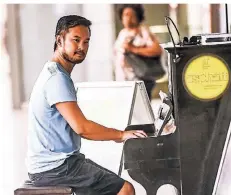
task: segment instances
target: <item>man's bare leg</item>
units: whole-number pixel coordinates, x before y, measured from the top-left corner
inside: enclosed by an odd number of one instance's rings
[[[122,188],[118,194],[116,195],[135,195],[135,190],[132,184],[126,181],[125,182]]]

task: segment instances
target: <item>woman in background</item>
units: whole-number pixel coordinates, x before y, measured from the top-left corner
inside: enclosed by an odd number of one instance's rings
[[[125,61],[124,54],[126,52],[130,52],[139,55],[148,57],[159,56],[162,54],[162,49],[155,35],[150,32],[148,27],[145,27],[142,23],[144,20],[144,7],[140,4],[125,4],[120,6],[118,11],[119,17],[122,22],[124,28],[120,32],[115,43],[116,61],[116,80],[143,80],[150,100],[151,100],[151,94],[152,90],[155,85],[155,80],[149,80],[137,77],[134,72],[130,64]]]

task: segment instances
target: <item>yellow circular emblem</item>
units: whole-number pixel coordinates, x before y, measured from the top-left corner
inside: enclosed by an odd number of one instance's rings
[[[224,60],[219,57],[212,54],[202,54],[204,55],[199,55],[191,59],[186,65],[183,72],[183,83],[185,88],[190,95],[197,99],[206,101],[213,100],[214,100],[220,97],[225,91],[228,87],[230,78],[228,65],[227,64]]]

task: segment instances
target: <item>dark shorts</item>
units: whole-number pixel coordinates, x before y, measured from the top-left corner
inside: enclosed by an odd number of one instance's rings
[[[32,182],[35,186],[67,186],[72,187],[77,194],[92,195],[116,195],[120,191],[124,184],[124,180],[114,173],[100,166],[89,159],[85,159],[85,157],[82,153],[77,155],[74,155],[66,159],[64,163],[60,166],[54,169],[45,172],[33,174],[29,173],[29,177]]]

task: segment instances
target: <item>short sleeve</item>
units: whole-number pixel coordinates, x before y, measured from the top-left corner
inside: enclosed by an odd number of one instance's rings
[[[150,30],[148,27],[144,26],[142,26],[142,32],[143,36],[146,40],[146,44],[147,46],[151,46],[153,44],[153,40],[152,36],[154,36],[154,35]]]
[[[127,38],[134,36],[135,35],[133,35],[126,30],[127,29],[122,29],[119,33],[119,34],[115,42],[114,47],[114,49],[117,53],[117,51],[121,51],[123,53],[125,52],[122,46],[123,46],[123,45]]]
[[[75,87],[74,89],[74,85],[71,79],[67,76],[61,73],[57,73],[57,74],[51,76],[44,86],[44,94],[47,101],[51,108],[54,104],[58,103],[63,102],[73,101],[77,101]]]

